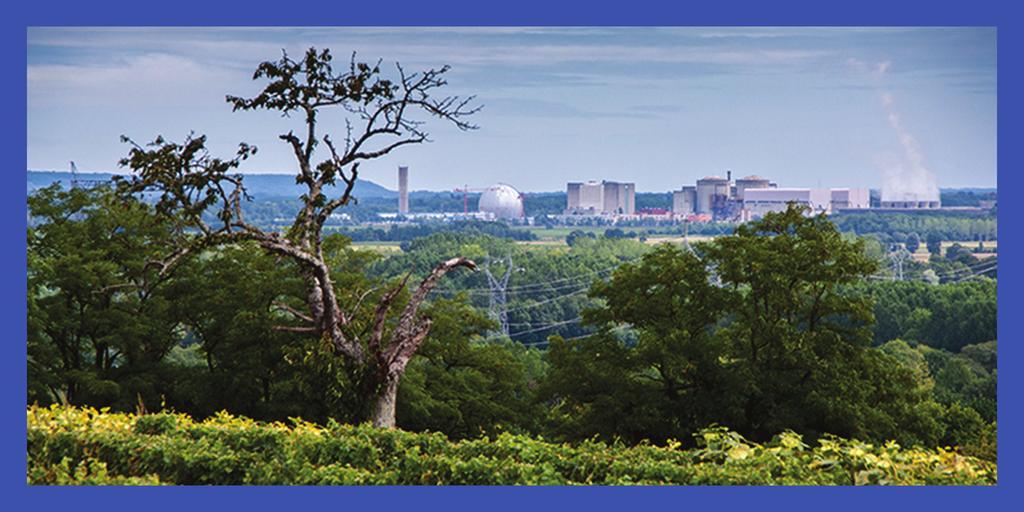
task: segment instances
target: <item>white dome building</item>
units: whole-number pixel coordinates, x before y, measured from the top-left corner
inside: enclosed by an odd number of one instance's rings
[[[510,185],[504,184],[496,184],[484,190],[480,197],[478,211],[492,214],[498,218],[505,219],[520,218],[524,216],[523,201],[522,194]]]

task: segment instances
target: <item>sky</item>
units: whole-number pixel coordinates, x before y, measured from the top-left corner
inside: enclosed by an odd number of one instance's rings
[[[480,128],[466,133],[434,120],[425,126],[433,142],[404,148],[360,168],[361,176],[392,189],[397,187],[397,166],[408,165],[411,190],[440,190],[508,183],[523,191],[564,191],[566,181],[611,180],[635,182],[638,191],[673,191],[706,175],[762,175],[785,187],[996,187],[996,32],[994,28],[613,28],[502,27],[176,28],[46,28],[28,30],[28,165],[31,170],[67,170],[72,159],[80,171],[127,172],[116,165],[129,149],[118,140],[122,134],[142,143],[160,135],[179,141],[191,132],[206,134],[214,154],[230,156],[240,141],[256,145],[260,151],[240,169],[246,173],[294,173],[294,156],[278,134],[301,129],[301,120],[264,112],[232,112],[224,95],[253,96],[263,88],[251,75],[259,62],[302,53],[307,47],[330,48],[340,66],[355,52],[358,61],[381,62],[386,75],[395,76],[396,61],[409,71],[449,65],[447,94],[474,95],[482,110],[471,120]],[[320,129],[344,139],[344,110],[324,112]]]

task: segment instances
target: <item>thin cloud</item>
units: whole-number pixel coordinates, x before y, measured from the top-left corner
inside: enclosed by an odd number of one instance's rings
[[[78,104],[84,101],[94,104],[122,105],[135,99],[147,104],[155,101],[165,103],[179,100],[184,104],[191,104],[197,96],[210,96],[210,92],[241,77],[215,67],[202,65],[190,59],[174,55],[160,54],[147,54],[128,58],[118,63],[101,66],[92,66],[58,64],[29,66],[27,75],[28,85],[28,100],[30,106],[48,106],[64,104]]]

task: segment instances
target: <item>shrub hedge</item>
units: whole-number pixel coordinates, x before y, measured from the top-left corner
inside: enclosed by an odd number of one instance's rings
[[[140,416],[90,408],[28,407],[28,483],[46,485],[146,485],[150,484],[337,485],[754,485],[990,485],[996,482],[996,465],[945,449],[905,449],[892,442],[881,446],[836,438],[823,438],[812,448],[798,435],[787,431],[762,446],[718,426],[696,435],[696,447],[684,450],[680,442],[670,441],[666,446],[609,444],[592,440],[574,445],[560,444],[520,435],[502,434],[492,438],[452,442],[442,434],[375,429],[368,425],[314,424],[294,419],[291,425],[259,422],[223,413],[200,422],[182,414],[160,413]]]

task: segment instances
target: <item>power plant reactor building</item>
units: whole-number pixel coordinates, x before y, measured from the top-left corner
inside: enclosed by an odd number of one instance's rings
[[[736,180],[734,189],[735,191],[735,198],[739,201],[743,202],[745,195],[745,191],[749,189],[765,189],[772,188],[771,182],[767,179],[757,175],[750,175]]]
[[[712,214],[714,210],[722,208],[729,199],[731,195],[731,183],[729,179],[718,176],[707,176],[696,181],[696,192],[695,213],[700,214]]]
[[[408,166],[398,166],[398,185],[399,199],[398,212],[401,216],[409,213],[408,183]]]
[[[573,215],[635,215],[635,183],[630,183],[607,181],[598,182],[594,181],[584,182],[572,182],[567,184],[567,203],[566,214]]]
[[[497,184],[485,189],[480,196],[478,208],[480,212],[488,213],[497,218],[504,219],[514,219],[524,217],[523,197],[521,193],[510,185],[504,184]]]
[[[732,181],[730,171],[724,177],[713,175],[698,179],[695,186],[685,186],[680,190],[672,192],[673,214],[689,216],[694,215],[721,221],[747,220],[760,217],[769,212],[784,211],[790,203],[807,206],[812,214],[829,213],[843,209],[865,209],[870,207],[870,194],[868,189],[847,188],[827,189],[795,188],[779,188],[768,179],[757,175],[749,175]]]

